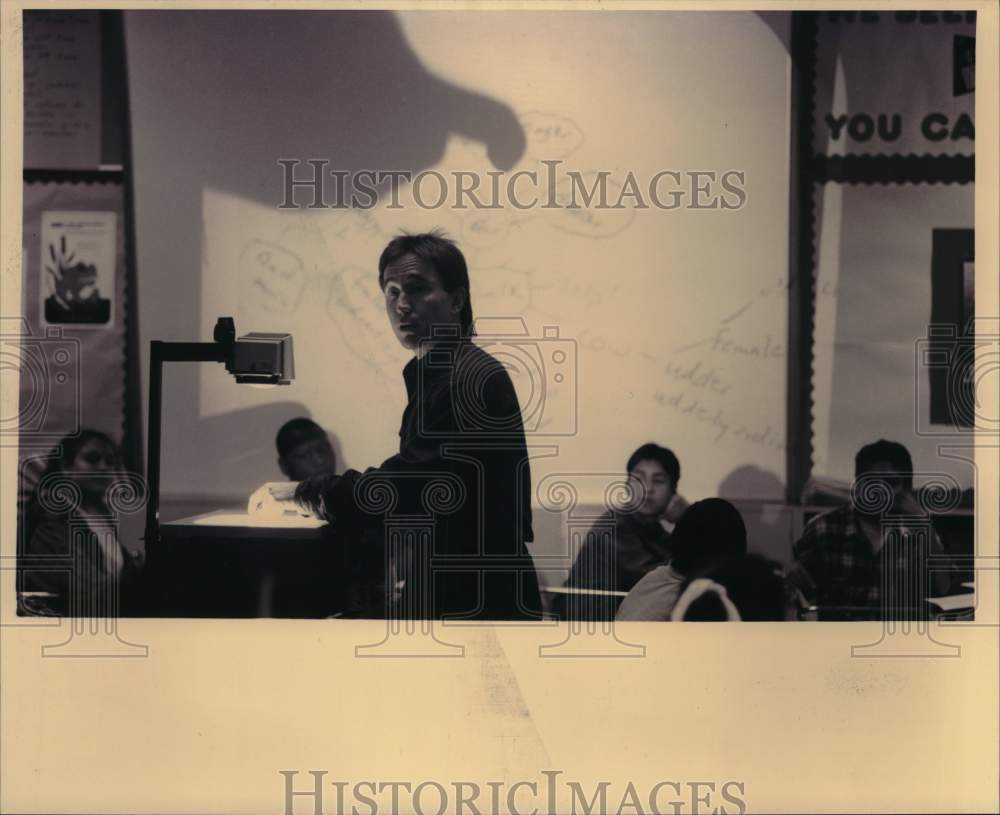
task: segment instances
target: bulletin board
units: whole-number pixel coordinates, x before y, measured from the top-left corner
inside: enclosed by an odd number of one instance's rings
[[[121,444],[125,436],[125,320],[127,305],[123,191],[119,182],[83,183],[38,182],[23,185],[23,278],[21,312],[22,347],[20,387],[21,453],[27,482],[40,464],[28,461],[47,454],[62,437],[86,428],[102,431]]]
[[[104,432],[122,447],[126,467],[141,471],[141,429],[139,411],[134,247],[131,210],[124,45],[120,12],[74,10],[36,10],[23,12],[24,62],[22,300],[19,314],[5,313],[4,332],[20,336],[19,444],[21,468],[20,493],[29,492],[46,459],[60,439],[87,427]]]
[[[969,423],[947,409],[941,388],[942,370],[932,351],[943,351],[941,330],[959,339],[971,326],[974,279],[975,12],[886,11],[822,12],[811,15],[811,57],[806,79],[810,96],[807,116],[810,147],[806,157],[807,233],[814,262],[812,299],[813,327],[810,380],[812,473],[846,482],[853,478],[855,452],[878,437],[899,441],[910,450],[917,473],[946,472],[964,489],[972,484],[969,464],[940,456],[938,446],[941,436],[969,433]]]

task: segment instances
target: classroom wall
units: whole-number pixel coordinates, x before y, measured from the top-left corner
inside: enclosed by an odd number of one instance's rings
[[[260,482],[278,477],[272,438],[279,424],[295,415],[312,415],[334,434],[344,467],[366,467],[393,453],[404,396],[399,372],[407,357],[392,337],[379,301],[375,262],[383,245],[397,230],[442,227],[459,241],[469,260],[480,333],[501,332],[493,352],[506,350],[540,457],[532,467],[536,485],[562,473],[618,478],[632,449],[651,439],[672,447],[683,462],[681,491],[691,499],[718,494],[781,500],[784,478],[789,96],[788,15],[681,13],[256,13],[139,11],[126,14],[133,136],[142,341],[208,339],[217,315],[234,315],[238,330],[288,330],[295,336],[296,382],[277,391],[256,391],[231,383],[220,366],[172,366],[165,375],[163,492],[169,499],[242,500]],[[454,208],[282,209],[281,158],[328,158],[331,168],[490,172],[541,169],[545,159],[585,174],[608,170],[614,191],[630,171],[643,180],[663,170],[743,173],[746,202],[736,209],[640,209],[630,201],[621,210],[461,210]],[[547,325],[577,363],[561,386],[553,380]],[[510,323],[485,318],[523,319],[527,336],[507,339]],[[603,495],[581,481],[581,502]]]

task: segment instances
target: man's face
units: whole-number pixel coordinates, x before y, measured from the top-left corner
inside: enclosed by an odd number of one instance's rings
[[[335,457],[330,443],[326,436],[317,436],[302,441],[293,447],[286,457],[279,459],[279,465],[283,473],[292,481],[301,481],[316,475],[333,472]]]
[[[628,476],[635,484],[636,494],[644,496],[642,502],[635,512],[640,515],[655,518],[662,516],[675,492],[667,474],[660,463],[654,460],[641,460],[634,465]]]
[[[436,271],[423,264],[414,255],[407,255],[386,267],[383,278],[383,288],[387,314],[394,332],[402,345],[421,354],[420,342],[431,337],[434,325],[458,325],[460,312],[465,301],[465,292],[460,290],[450,293],[445,290]]]

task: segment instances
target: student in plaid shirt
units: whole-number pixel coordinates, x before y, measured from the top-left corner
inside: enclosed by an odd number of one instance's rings
[[[857,455],[852,503],[818,516],[809,523],[794,548],[795,567],[791,576],[807,600],[821,607],[841,607],[827,616],[894,619],[912,619],[926,616],[926,596],[948,593],[950,580],[943,568],[948,561],[941,543],[912,492],[912,460],[905,446],[883,439],[862,448]]]

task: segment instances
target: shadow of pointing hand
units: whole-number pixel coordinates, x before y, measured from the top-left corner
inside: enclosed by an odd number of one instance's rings
[[[518,163],[525,152],[526,138],[524,131],[513,110],[508,106],[495,100],[457,88],[452,88],[452,102],[448,106],[453,115],[448,122],[452,130],[460,135],[482,143],[486,146],[488,158],[498,170],[508,171]]]
[[[273,207],[282,199],[278,159],[328,159],[328,170],[355,172],[362,170],[419,172],[438,163],[453,132],[481,142],[497,169],[509,170],[525,152],[526,136],[509,104],[456,86],[430,73],[411,48],[394,12],[271,12],[173,11],[128,18],[128,34],[141,55],[131,64],[137,121],[145,121],[144,147],[174,169],[175,191],[189,197],[209,185]]]

